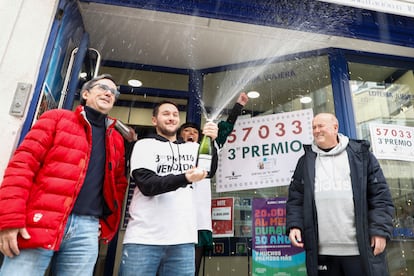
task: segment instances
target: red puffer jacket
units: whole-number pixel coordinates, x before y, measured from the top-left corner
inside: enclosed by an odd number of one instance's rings
[[[58,250],[63,236],[66,223],[85,178],[91,150],[92,130],[85,117],[83,106],[78,106],[75,112],[61,109],[55,109],[44,113],[31,129],[11,159],[5,172],[3,182],[0,188],[0,229],[19,228],[26,227],[31,237],[28,241],[18,237],[19,248],[35,248],[39,247],[52,250]],[[118,228],[121,217],[122,205],[127,184],[124,170],[125,166],[123,137],[114,129],[115,120],[108,117],[106,135],[106,166],[103,191],[105,202],[105,216],[101,220],[101,238],[108,242],[114,236]]]

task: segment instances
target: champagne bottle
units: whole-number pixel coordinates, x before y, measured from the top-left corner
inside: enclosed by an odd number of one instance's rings
[[[210,137],[205,135],[204,135],[201,142],[199,147],[198,156],[197,167],[207,171],[208,175],[209,175],[211,169],[212,151],[212,142]]]
[[[118,130],[121,134],[124,137],[128,137],[130,133],[130,131],[128,127],[121,121],[118,119],[117,121],[116,119],[115,126],[116,130]]]
[[[115,125],[115,129],[120,132],[124,139],[125,139],[130,142],[135,141],[136,139],[136,134],[126,125],[121,121],[120,120],[116,120]]]

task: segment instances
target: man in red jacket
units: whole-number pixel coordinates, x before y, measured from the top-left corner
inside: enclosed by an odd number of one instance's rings
[[[0,191],[0,250],[5,256],[0,275],[43,275],[50,264],[53,275],[92,275],[98,254],[98,238],[108,242],[117,232],[121,216],[122,203],[127,185],[124,169],[124,149],[123,138],[114,128],[116,120],[107,116],[119,94],[111,75],[101,75],[85,83],[81,91],[81,105],[74,111],[56,109],[45,112],[34,125],[12,157],[5,172]]]

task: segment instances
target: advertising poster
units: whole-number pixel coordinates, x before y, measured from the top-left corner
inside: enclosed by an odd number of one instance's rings
[[[235,124],[233,132],[229,136],[219,155],[219,163],[216,175],[217,184],[216,187],[217,192],[222,192],[239,190],[254,189],[286,185],[289,184],[298,159],[303,153],[303,144],[308,144],[312,142],[312,124],[313,113],[312,109],[306,109],[297,111],[243,119],[238,119]]]
[[[252,203],[253,221],[252,246],[252,275],[258,276],[259,275],[290,276],[306,275],[305,257],[305,253],[303,249],[292,246],[286,232],[286,198],[273,198],[269,199],[263,198],[254,198]]]
[[[386,124],[376,124],[372,123],[370,126],[370,131],[373,154],[379,159],[386,159],[408,161],[414,161],[414,128],[405,126]]]
[[[213,236],[214,238],[219,237],[234,237],[234,213],[233,215],[234,207],[234,198],[230,197],[225,198],[218,198],[212,199],[212,224]]]

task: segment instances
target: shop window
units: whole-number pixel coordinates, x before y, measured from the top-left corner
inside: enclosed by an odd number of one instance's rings
[[[240,118],[264,116],[274,114],[301,110],[311,108],[314,113],[327,112],[334,112],[334,107],[328,59],[327,55],[314,57],[290,60],[269,64],[264,64],[235,69],[231,68],[225,71],[206,74],[204,78],[203,103],[205,103],[206,117],[213,117],[218,120],[225,120],[228,112],[230,111],[240,92],[259,91],[260,97],[250,100],[244,108],[244,112]],[[252,237],[252,208],[251,203],[253,198],[264,198],[287,197],[288,191],[287,185],[273,187],[227,192],[216,192],[216,178],[212,179],[212,198],[234,197],[234,239]],[[307,97],[311,100],[302,104],[302,97]]]
[[[224,71],[205,74],[202,98],[208,116],[224,118],[239,94],[241,92],[257,91],[261,95],[257,98],[250,100],[244,109],[245,113],[251,116],[261,116],[309,108],[313,109],[315,113],[324,112],[334,112],[328,56],[314,56],[316,57],[288,60],[279,62],[259,64],[236,68],[230,67]],[[302,101],[305,97],[310,101]]]
[[[106,66],[102,66],[100,71],[111,74],[116,80],[118,85],[128,85],[128,80],[133,79],[140,80],[145,88],[153,88],[160,89],[173,90],[187,92],[188,90],[188,84],[189,78],[187,74],[181,74],[161,72],[144,70],[130,69],[116,67]]]
[[[390,275],[412,275],[414,271],[414,225],[413,221],[414,211],[413,201],[414,197],[414,142],[413,138],[414,130],[414,111],[413,107],[414,95],[414,79],[413,70],[392,67],[378,66],[356,63],[349,63],[350,82],[349,83],[353,101],[358,138],[370,140],[374,154],[379,160],[385,175],[391,191],[395,207],[394,233],[392,239],[388,244],[388,256]]]

